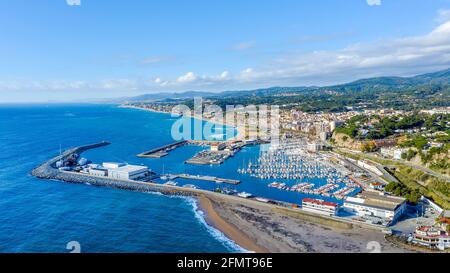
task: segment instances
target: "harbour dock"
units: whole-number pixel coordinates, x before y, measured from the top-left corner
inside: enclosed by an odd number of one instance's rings
[[[186,174],[177,174],[173,175],[169,175],[172,177],[176,179],[176,178],[189,179],[194,180],[198,180],[209,181],[217,183],[224,183],[228,184],[237,185],[241,183],[239,180],[228,179],[215,177],[213,176],[194,175]]]
[[[144,158],[160,158],[168,155],[168,152],[184,145],[188,143],[187,142],[186,140],[182,140],[184,141],[179,141],[169,144],[138,154],[137,157]]]

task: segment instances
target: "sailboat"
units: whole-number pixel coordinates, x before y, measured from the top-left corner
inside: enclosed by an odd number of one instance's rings
[[[163,175],[159,177],[163,180],[168,180],[168,176],[166,175],[165,174],[165,166],[163,163]]]

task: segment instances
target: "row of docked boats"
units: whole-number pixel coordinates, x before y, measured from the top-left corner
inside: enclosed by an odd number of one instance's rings
[[[273,182],[269,184],[268,183],[268,187],[275,188],[281,190],[298,192],[301,193],[318,195],[328,197],[333,197],[341,200],[351,194],[356,190],[357,186],[346,186],[334,192],[333,191],[339,188],[339,184],[327,184],[320,187],[314,190],[315,184],[313,183],[307,183],[307,182],[296,184],[292,186],[289,186],[284,183],[277,182]]]

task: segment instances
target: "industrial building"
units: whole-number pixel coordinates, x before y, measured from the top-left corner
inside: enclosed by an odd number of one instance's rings
[[[304,198],[302,201],[302,209],[306,211],[315,213],[329,216],[333,216],[337,215],[338,207],[337,203],[327,202],[323,200],[308,198]]]
[[[406,208],[406,199],[401,197],[392,196],[384,195],[383,193],[379,192],[364,191],[355,197],[349,197],[344,201],[343,209],[347,211],[355,214],[362,217],[375,217],[383,219],[390,223],[394,223],[404,212]]]
[[[117,179],[132,180],[136,180],[147,177],[150,173],[148,167],[144,166],[129,165],[124,163],[123,163],[106,162],[102,164],[103,166],[107,171],[107,176],[111,178]]]

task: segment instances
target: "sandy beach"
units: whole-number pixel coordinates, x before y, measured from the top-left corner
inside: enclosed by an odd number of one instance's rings
[[[237,227],[233,224],[226,221],[220,216],[214,208],[211,200],[203,195],[200,195],[198,199],[200,207],[204,211],[206,215],[206,219],[207,223],[215,227],[220,227],[221,232],[225,234],[228,238],[232,238],[238,245],[247,250],[253,252],[261,253],[265,253],[269,252],[267,249],[257,244]]]
[[[261,204],[243,199],[228,198],[210,194],[198,196],[200,208],[204,211],[207,222],[224,233],[229,238],[245,249],[259,253],[269,252],[274,253],[362,253],[377,251],[385,252],[392,253],[402,253],[411,251],[395,246],[387,241],[381,231],[368,228],[364,228],[354,225],[325,225],[285,215],[275,210],[273,206]]]

